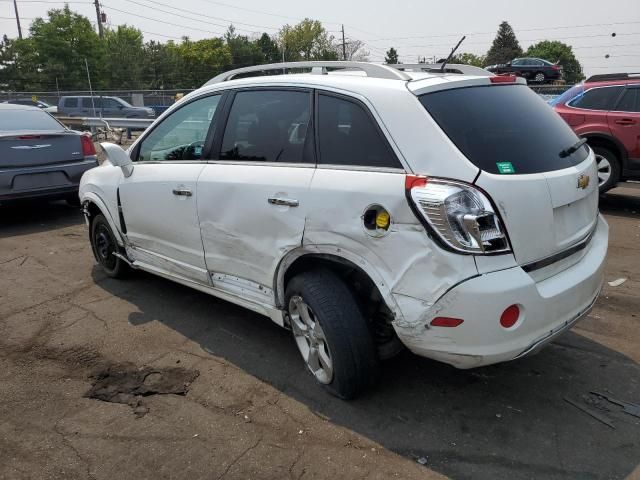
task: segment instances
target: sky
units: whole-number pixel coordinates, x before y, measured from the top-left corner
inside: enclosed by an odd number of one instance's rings
[[[371,61],[382,61],[386,50],[393,46],[399,52],[400,62],[416,63],[419,57],[444,57],[462,35],[468,36],[458,51],[480,54],[486,53],[502,20],[508,21],[514,29],[523,49],[540,40],[559,40],[572,45],[586,75],[611,72],[640,72],[640,0],[445,0],[433,1],[325,0],[312,2],[297,0],[182,0],[178,3],[171,0],[102,0],[101,4],[109,25],[129,24],[141,29],[146,40],[164,41],[186,35],[195,40],[223,34],[229,24],[233,22],[238,33],[253,36],[263,32],[275,35],[284,24],[294,24],[306,17],[322,21],[326,29],[339,40],[343,24],[347,41],[359,40],[365,43]],[[64,2],[52,0],[17,0],[24,34],[33,18],[46,15],[47,9],[63,7]],[[12,0],[0,0],[0,33],[13,37],[18,36]],[[70,8],[96,21],[95,6],[88,0],[69,1]]]

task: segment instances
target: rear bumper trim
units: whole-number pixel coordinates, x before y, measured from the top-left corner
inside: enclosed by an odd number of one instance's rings
[[[601,290],[600,288],[592,301],[587,307],[573,317],[572,319],[568,320],[559,326],[549,332],[549,333],[533,342],[530,346],[513,358],[515,360],[531,354],[535,352],[551,341],[555,338],[571,328],[573,326],[579,321],[589,314],[593,308],[600,294]]]
[[[584,239],[567,249],[546,258],[526,264],[521,267],[527,273],[549,266],[582,250],[587,247],[596,232],[597,222],[596,224],[589,234]]]

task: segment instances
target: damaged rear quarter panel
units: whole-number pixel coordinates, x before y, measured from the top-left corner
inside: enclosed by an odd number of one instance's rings
[[[336,256],[361,258],[358,263],[366,271],[374,270],[385,285],[381,287],[383,297],[392,299],[395,305],[388,305],[396,316],[396,328],[413,328],[422,324],[425,313],[442,294],[455,284],[478,273],[472,256],[454,254],[443,250],[430,239],[410,208],[404,194],[405,173],[398,173],[342,170],[319,168],[314,175],[310,192],[310,203],[303,241],[303,247],[322,246],[324,251],[332,247]],[[370,205],[382,205],[390,214],[392,223],[388,231],[383,236],[374,236],[364,228],[363,214]]]

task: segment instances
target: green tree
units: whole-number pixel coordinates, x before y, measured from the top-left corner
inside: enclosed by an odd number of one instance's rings
[[[261,37],[255,42],[262,53],[264,62],[269,63],[273,63],[277,62],[281,60],[281,54],[277,44],[267,33],[263,33]]]
[[[480,55],[476,55],[471,53],[460,53],[462,54],[457,54],[453,56],[449,63],[470,65],[474,66],[481,67],[485,64],[485,57]]]
[[[563,69],[564,77],[567,83],[575,83],[579,82],[585,78],[581,65],[573,53],[571,46],[559,41],[547,41],[542,41],[530,46],[526,52],[526,56],[534,57],[544,59],[553,63],[557,63],[561,65]]]
[[[504,20],[500,25],[496,36],[485,58],[485,64],[488,65],[499,64],[508,62],[515,58],[523,55],[522,49],[511,26]]]
[[[392,47],[386,52],[385,59],[385,63],[388,64],[398,64],[398,53],[396,49]]]
[[[235,34],[235,27],[230,25],[224,37],[228,48],[231,54],[233,67],[238,68],[264,63],[264,56],[257,42],[252,42],[245,36]]]
[[[101,88],[105,86],[104,67],[104,49],[103,44],[94,30],[88,18],[71,11],[67,4],[61,9],[53,9],[48,12],[48,20],[38,18],[33,21],[30,28],[30,39],[36,55],[36,67],[42,78],[50,82],[57,78],[60,89],[87,89],[88,85],[85,64],[86,59],[91,76],[93,88]]]
[[[232,67],[233,59],[229,47],[222,39],[218,38],[205,39],[194,42],[185,37],[180,44],[168,43],[170,57],[176,61],[172,68],[178,68],[181,75],[173,80],[177,88],[197,88],[216,75]]]
[[[334,44],[334,37],[327,32],[319,21],[306,18],[299,23],[293,26],[286,25],[280,30],[279,35],[280,43],[284,51],[286,61],[315,60],[338,60],[338,53]]]
[[[108,88],[121,89],[140,89],[146,86],[143,81],[142,76],[144,64],[143,62],[144,54],[142,33],[136,28],[125,25],[119,25],[116,30],[108,29],[105,32],[105,76],[108,83]]]
[[[53,85],[46,85],[42,84],[42,78],[37,69],[37,54],[34,49],[32,38],[18,39],[9,39],[5,34],[0,43],[0,89],[15,90],[19,91],[32,90],[51,89],[55,88],[55,78]]]

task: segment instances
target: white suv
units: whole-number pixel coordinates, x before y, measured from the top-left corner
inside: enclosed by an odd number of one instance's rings
[[[131,268],[148,271],[264,314],[291,331],[304,360],[319,383],[341,398],[351,398],[374,382],[378,361],[396,354],[403,345],[415,353],[465,369],[515,359],[532,352],[574,324],[591,309],[601,288],[609,228],[598,212],[598,182],[593,153],[546,103],[517,78],[400,71],[387,66],[347,62],[309,62],[253,67],[225,73],[184,98],[156,120],[126,152],[114,144],[102,144],[109,160],[83,176],[80,191],[95,256],[107,274],[116,278]],[[273,74],[276,69],[312,70],[301,74]],[[262,70],[272,75],[254,76]]]

